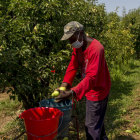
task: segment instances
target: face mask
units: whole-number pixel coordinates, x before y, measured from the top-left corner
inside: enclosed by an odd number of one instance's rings
[[[76,48],[80,48],[83,44],[83,39],[82,42],[80,42],[78,41],[79,37],[79,34],[78,37],[77,42],[76,40],[73,44],[72,42],[72,47]]]

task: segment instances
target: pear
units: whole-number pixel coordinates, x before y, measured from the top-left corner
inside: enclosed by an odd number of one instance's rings
[[[59,90],[67,91],[66,90],[66,88],[64,87],[60,87]]]
[[[52,97],[56,97],[59,96],[59,91],[55,90],[51,95]],[[66,88],[64,87],[60,87],[59,90],[67,91],[66,90]]]
[[[132,130],[127,130],[124,132],[131,133],[132,133]]]
[[[51,96],[55,97],[59,96],[59,91],[55,90],[51,95]]]

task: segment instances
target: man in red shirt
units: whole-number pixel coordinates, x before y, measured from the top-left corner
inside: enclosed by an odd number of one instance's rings
[[[86,35],[84,31],[83,25],[76,21],[71,21],[73,22],[70,22],[64,26],[64,34],[61,40],[68,40],[72,46],[73,48],[72,57],[71,55],[71,60],[65,74],[61,87],[66,87],[66,89],[72,89],[68,91],[61,91],[60,89],[60,94],[56,99],[60,101],[62,101],[68,98],[73,94],[77,101],[81,100],[84,95],[86,96],[86,113],[85,128],[87,139],[88,140],[108,140],[108,139],[105,132],[104,125],[104,118],[106,110],[110,88],[111,87],[110,76],[106,61],[104,55],[104,48],[102,44],[97,40],[87,36]],[[72,86],[73,81],[79,68],[81,68],[81,75],[82,79],[81,81],[77,86],[73,87]]]

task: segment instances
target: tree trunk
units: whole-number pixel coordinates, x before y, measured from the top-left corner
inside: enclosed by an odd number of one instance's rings
[[[23,106],[26,110],[31,108],[31,107],[27,100],[26,96],[21,93],[20,96],[23,103]]]
[[[6,86],[5,82],[3,88],[2,93],[6,92],[5,91]]]

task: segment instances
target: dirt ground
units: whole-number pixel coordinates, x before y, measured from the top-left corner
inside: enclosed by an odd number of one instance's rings
[[[8,88],[6,88],[4,93],[2,93],[2,89],[0,89],[0,101],[4,100],[8,98],[10,93],[9,94],[5,93],[8,91]]]
[[[0,132],[4,131],[4,127],[10,120],[11,122],[12,117],[11,119],[11,116],[6,116],[5,111],[1,111],[3,112],[0,112],[1,116],[0,117]],[[9,99],[9,94],[6,93],[8,89],[7,87],[4,93],[1,92],[2,90],[0,92],[0,101],[3,101],[7,99],[8,97]]]
[[[5,132],[6,128],[5,126],[9,123],[16,120],[16,119],[20,112],[17,111],[20,110],[21,106],[20,104],[19,107],[16,108],[16,110],[11,110],[11,112],[13,111],[15,112],[11,115],[6,113],[8,112],[7,111],[5,108],[4,110],[2,109],[0,110],[0,140],[2,139],[3,140],[5,139],[5,138],[3,138],[5,136],[6,137],[10,137],[11,133],[10,135],[11,131],[10,133],[11,130],[8,130],[8,132]],[[3,90],[0,90],[0,103],[1,101],[5,101],[9,99],[9,95],[12,93],[8,93],[7,95],[7,91],[10,89],[8,88],[6,88],[4,93],[1,92]],[[4,132],[6,133],[3,137],[3,135],[2,133],[2,137],[1,139],[1,133]],[[12,130],[13,131],[16,127]],[[7,140],[9,138],[6,138]]]

